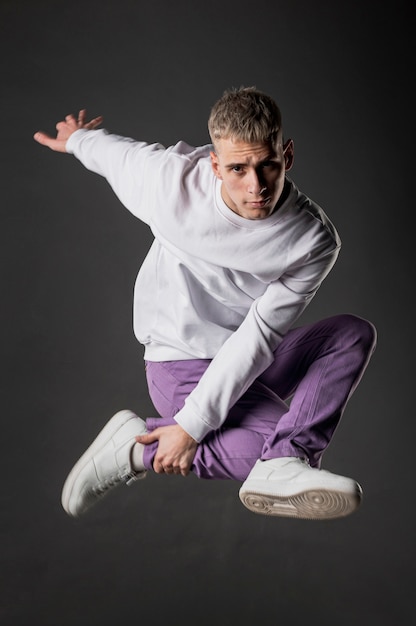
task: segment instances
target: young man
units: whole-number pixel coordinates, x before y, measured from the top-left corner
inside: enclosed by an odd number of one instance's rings
[[[193,148],[182,142],[167,149],[159,144],[149,144],[95,130],[103,120],[99,117],[87,122],[85,110],[58,123],[56,139],[40,131],[34,135],[38,142],[54,150],[74,154],[86,168],[105,177],[125,207],[150,227],[155,239],[137,277],[134,301],[134,332],[145,348],[146,373],[151,398],[161,417],[143,420],[127,409],[113,416],[71,471],[63,487],[62,502],[67,513],[78,517],[116,485],[143,478],[149,469],[159,473],[188,475],[189,471],[204,479],[233,479],[243,483],[238,495],[245,506],[256,513],[311,519],[328,519],[348,515],[359,506],[363,492],[356,481],[320,469],[322,455],[330,442],[348,400],[360,380],[375,347],[376,333],[372,323],[353,315],[338,315],[298,329],[293,326],[336,261],[340,246],[338,234],[323,210],[297,189],[287,175],[293,163],[293,140],[283,138],[280,110],[272,98],[252,87],[226,91],[212,109],[208,123],[212,145]]]

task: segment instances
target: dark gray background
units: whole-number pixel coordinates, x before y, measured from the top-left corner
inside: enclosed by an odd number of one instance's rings
[[[408,624],[413,615],[414,538],[413,387],[413,245],[409,178],[414,178],[412,89],[414,80],[413,35],[407,3],[257,0],[253,2],[164,0],[0,1],[1,124],[2,424],[2,462],[0,619],[4,626],[69,626],[129,624],[200,626],[302,625],[345,626]],[[379,346],[325,457],[325,468],[357,478],[366,495],[361,509],[349,518],[323,523],[265,517],[248,512],[238,501],[238,482],[212,482],[152,475],[128,489],[123,487],[80,521],[67,517],[60,505],[60,490],[70,468],[108,418],[120,408],[130,408],[143,416],[155,414],[145,387],[141,349],[130,328],[133,281],[151,241],[147,228],[130,215],[119,203],[104,180],[86,171],[72,156],[55,154],[31,140],[36,129],[54,132],[55,122],[85,106],[92,116],[103,114],[108,130],[167,145],[182,139],[194,144],[208,142],[206,120],[211,106],[227,87],[253,84],[273,95],[282,107],[286,137],[294,138],[296,155],[292,176],[302,190],[322,205],[336,224],[343,240],[343,250],[334,270],[302,319],[306,321],[340,312],[351,312],[372,319],[379,332]]]

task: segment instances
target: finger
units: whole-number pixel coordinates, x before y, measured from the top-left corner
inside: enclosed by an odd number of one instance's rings
[[[78,124],[82,126],[83,125],[84,125],[86,117],[86,109],[81,109],[78,114]]]
[[[62,142],[57,141],[57,140],[46,133],[42,132],[43,131],[38,131],[38,132],[34,134],[34,139],[39,143],[45,146],[52,148],[56,150],[64,151],[61,147]]]
[[[161,463],[155,460],[153,464],[153,468],[155,472],[156,473],[160,474],[164,473],[164,468]]]
[[[85,125],[86,128],[91,129],[95,128],[101,124],[103,120],[103,116],[97,116],[97,117],[93,119]]]
[[[43,145],[47,145],[53,138],[47,134],[41,131],[39,131],[34,134],[33,138],[39,143]]]
[[[47,134],[40,131],[34,134],[34,139],[39,143],[57,152],[66,153],[66,146],[65,148],[66,143],[65,141],[61,141],[53,138]]]
[[[135,437],[136,441],[145,445],[158,441],[158,436],[153,433],[149,433],[144,435],[139,435]]]
[[[70,122],[75,121],[75,118],[73,114],[70,114],[65,116],[65,120],[66,122]]]

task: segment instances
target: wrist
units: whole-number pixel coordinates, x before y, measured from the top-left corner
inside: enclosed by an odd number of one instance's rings
[[[189,442],[190,443],[198,444],[198,443],[185,429],[182,425],[178,424],[177,423],[176,427],[181,433],[183,438]]]

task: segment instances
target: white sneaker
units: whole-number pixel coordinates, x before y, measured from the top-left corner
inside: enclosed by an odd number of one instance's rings
[[[105,426],[87,450],[81,457],[70,472],[65,482],[62,493],[62,506],[69,515],[76,517],[83,513],[111,490],[123,482],[127,484],[146,476],[146,470],[136,472],[131,465],[131,454],[136,436],[147,432],[145,421],[127,409],[115,414]]]
[[[322,470],[311,468],[307,462],[295,457],[286,457],[263,461],[258,460],[240,489],[239,496],[243,504],[252,511],[260,514],[282,516],[314,520],[331,519],[346,516],[358,508],[362,498],[362,490],[359,484],[351,479]]]

